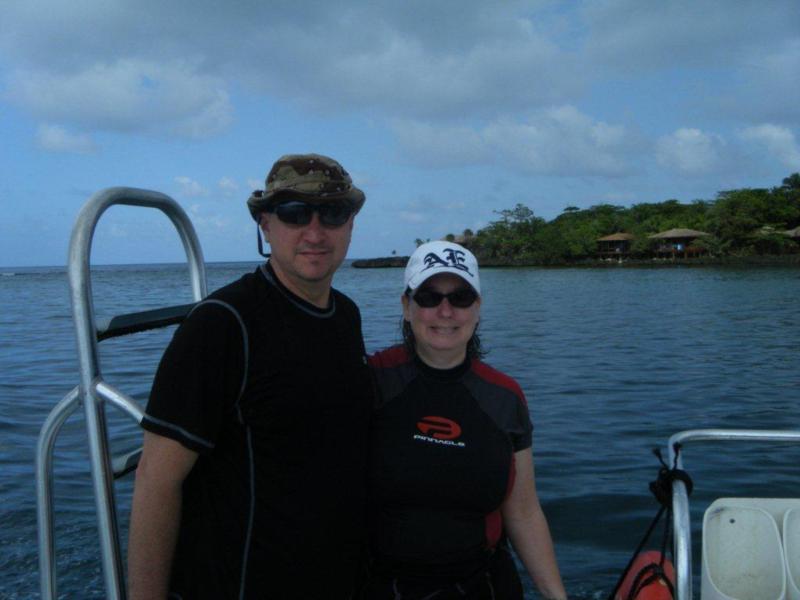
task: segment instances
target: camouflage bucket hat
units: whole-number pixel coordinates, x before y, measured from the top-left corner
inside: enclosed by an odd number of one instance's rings
[[[316,154],[302,154],[298,155],[284,155],[276,161],[266,178],[266,190],[254,190],[247,202],[252,217],[258,222],[259,214],[285,197],[299,197],[304,200],[312,202],[343,201],[349,202],[356,212],[360,210],[365,200],[365,194],[352,184],[352,179],[344,168],[332,158]]]

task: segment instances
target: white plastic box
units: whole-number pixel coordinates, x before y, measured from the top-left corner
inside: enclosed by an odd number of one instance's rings
[[[772,514],[760,506],[745,506],[728,500],[745,500],[752,501],[758,499],[718,499],[706,510],[703,526],[701,596],[703,600],[786,600],[786,564],[779,526]]]
[[[783,520],[783,538],[784,552],[786,560],[787,582],[787,598],[790,600],[800,600],[800,508],[791,508],[785,512]]]

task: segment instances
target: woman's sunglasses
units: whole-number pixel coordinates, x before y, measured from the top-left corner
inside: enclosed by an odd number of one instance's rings
[[[477,300],[478,296],[476,292],[471,288],[462,288],[455,291],[445,294],[429,289],[421,289],[413,294],[412,298],[421,308],[431,308],[439,306],[445,297],[449,304],[455,308],[469,308]]]
[[[303,226],[310,224],[314,212],[318,213],[320,222],[323,226],[332,227],[340,227],[346,223],[354,211],[350,205],[344,202],[333,202],[314,204],[298,200],[293,200],[270,207],[267,212],[274,212],[282,222],[287,224]]]

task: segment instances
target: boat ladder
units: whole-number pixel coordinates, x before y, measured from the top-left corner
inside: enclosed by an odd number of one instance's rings
[[[73,318],[76,327],[80,382],[51,410],[40,432],[36,453],[37,514],[41,597],[45,600],[57,598],[55,561],[53,502],[53,453],[56,439],[63,424],[79,405],[83,404],[87,434],[93,489],[96,507],[106,598],[116,600],[125,598],[124,574],[114,498],[113,479],[134,469],[141,451],[114,458],[110,457],[105,410],[106,403],[112,405],[137,422],[141,422],[143,412],[137,402],[105,381],[98,360],[98,341],[141,331],[152,330],[181,322],[195,304],[207,295],[207,287],[203,256],[196,233],[186,213],[172,198],[154,191],[123,187],[103,189],[91,197],[80,211],[72,232],[67,266]],[[100,321],[95,318],[91,287],[90,254],[93,235],[100,216],[112,205],[126,205],[159,209],[169,218],[177,230],[186,253],[194,302],[135,313],[121,315]]]

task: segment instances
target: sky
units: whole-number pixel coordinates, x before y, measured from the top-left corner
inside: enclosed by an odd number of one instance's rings
[[[0,5],[0,267],[64,265],[75,216],[91,195],[107,187],[126,186],[160,191],[174,198],[192,218],[207,261],[257,260],[255,226],[244,205],[252,190],[262,188],[268,168],[282,154],[316,152],[338,159],[368,196],[356,220],[349,258],[410,254],[416,239],[436,239],[483,227],[520,202],[549,221],[569,206],[711,200],[723,189],[776,187],[800,166],[800,2],[794,0],[617,0],[497,2],[466,0],[273,1],[268,0],[1,0]],[[169,221],[157,210],[112,206],[99,222],[91,253],[94,264],[183,261],[183,249]]]

